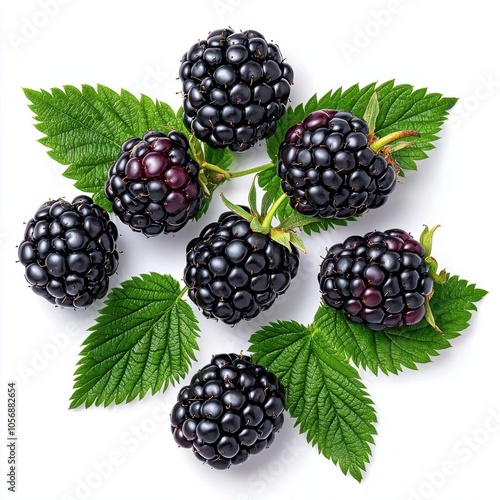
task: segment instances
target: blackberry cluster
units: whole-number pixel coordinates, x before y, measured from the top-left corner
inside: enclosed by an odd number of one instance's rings
[[[56,305],[78,308],[84,308],[90,305],[97,299],[103,298],[108,289],[110,276],[116,272],[119,260],[115,245],[118,235],[117,229],[114,223],[110,221],[107,212],[97,205],[87,196],[78,196],[70,203],[61,199],[49,201],[40,206],[32,219],[27,223],[24,238],[18,248],[19,261],[25,266],[25,276],[34,292]]]
[[[351,236],[342,243],[331,247],[322,263],[318,278],[324,301],[334,309],[343,310],[351,322],[363,324],[376,331],[391,327],[410,326],[419,323],[425,316],[425,299],[432,293],[433,281],[428,272],[428,266],[424,259],[424,250],[421,244],[406,232],[398,228],[383,232],[375,231],[368,233],[364,236]]]
[[[283,191],[289,196],[291,206],[300,213],[310,216],[328,218],[346,218],[383,205],[396,185],[396,173],[383,156],[376,154],[370,149],[367,138],[368,126],[366,122],[348,112],[333,110],[320,110],[312,113],[287,131],[285,139],[280,146],[278,154],[279,161],[277,170],[282,182]]]
[[[188,155],[189,143],[185,136],[176,130],[166,134],[160,131],[148,131],[141,138],[132,138],[124,142],[121,148],[121,153],[115,163],[109,168],[105,191],[106,196],[113,204],[113,210],[121,220],[133,230],[149,236],[156,236],[162,233],[175,232],[184,227],[188,221],[196,216],[201,204],[202,190],[198,181],[199,165]]]
[[[283,424],[285,400],[283,388],[274,375],[262,366],[254,364],[250,357],[236,354],[219,354],[193,376],[191,383],[180,390],[177,403],[173,407],[171,415],[171,428],[174,439],[179,446],[192,449],[196,457],[216,469],[222,470],[246,461],[250,455],[255,455],[271,445]]]
[[[252,230],[249,222],[233,212],[225,212],[219,217],[218,222],[211,223],[202,230],[201,234],[187,245],[187,264],[184,271],[184,281],[189,288],[188,295],[207,317],[219,319],[228,324],[235,324],[241,320],[254,318],[262,311],[268,309],[274,302],[276,298],[287,290],[291,281],[297,274],[299,261],[298,252],[292,245],[292,252],[266,235]]]
[[[293,70],[283,59],[279,49],[275,44],[267,42],[262,34],[253,30],[237,33],[229,29],[213,30],[205,40],[197,41],[183,57],[179,73],[183,85],[184,99],[184,122],[197,138],[208,143],[213,148],[229,147],[232,151],[245,151],[260,140],[271,136],[276,131],[276,121],[282,117],[289,97],[293,78]]]

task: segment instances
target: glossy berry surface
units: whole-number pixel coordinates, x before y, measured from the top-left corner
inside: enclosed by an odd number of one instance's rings
[[[333,110],[321,110],[310,113],[306,118],[289,129],[279,149],[277,173],[281,179],[283,191],[290,197],[290,204],[297,211],[308,216],[343,219],[383,205],[396,185],[396,173],[383,156],[376,154],[370,149],[367,138],[368,126],[366,122],[348,112]]]
[[[218,319],[228,324],[234,324],[243,319],[251,319],[270,307],[278,296],[284,293],[297,273],[299,261],[298,252],[292,245],[292,252],[266,235],[253,231],[250,227],[250,223],[233,212],[226,212],[220,216],[218,222],[211,223],[202,230],[201,234],[187,245],[187,262],[184,272],[184,281],[189,288],[188,295],[207,317]]]
[[[184,112],[183,117],[186,125],[198,139],[206,142],[213,148],[227,147],[234,151],[244,151],[260,140],[270,137],[276,131],[276,121],[282,117],[289,98],[293,77],[292,68],[285,62],[277,45],[267,42],[262,34],[253,30],[236,33],[230,29],[221,29],[210,32],[206,39],[198,41],[184,54],[179,72],[184,94]]]
[[[140,138],[131,138],[123,143],[119,157],[109,169],[105,190],[106,197],[113,203],[113,210],[123,223],[127,224],[133,231],[140,232],[149,237],[171,232],[177,232],[186,225],[188,221],[195,217],[201,204],[202,190],[198,181],[199,165],[190,157],[188,140],[182,133],[175,131],[164,133],[160,131],[148,131]]]
[[[283,388],[274,374],[260,365],[253,363],[251,357],[232,353],[215,355],[209,364],[200,369],[192,378],[190,384],[181,389],[170,416],[172,433],[175,441],[181,447],[190,448],[198,459],[216,469],[222,470],[244,462],[252,455],[257,454],[271,445],[275,438],[275,434],[281,429],[284,419],[285,398]]]
[[[78,196],[71,203],[61,199],[49,201],[40,206],[31,220],[27,223],[24,238],[18,248],[19,261],[25,268],[25,276],[34,292],[54,304],[65,307],[84,308],[90,305],[97,299],[103,298],[109,288],[109,277],[115,273],[118,267],[119,257],[115,247],[118,234],[115,224],[110,220],[106,211],[96,204],[87,196]]]
[[[363,236],[351,236],[341,244],[336,244],[331,247],[322,263],[318,277],[321,292],[325,303],[337,310],[343,310],[350,321],[363,324],[374,330],[382,330],[389,327],[411,326],[420,322],[425,316],[425,299],[432,293],[433,281],[428,272],[428,266],[424,259],[424,250],[421,244],[406,232],[399,229],[393,229],[384,232],[374,231]]]

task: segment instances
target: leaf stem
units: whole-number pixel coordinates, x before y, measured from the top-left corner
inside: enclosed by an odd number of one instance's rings
[[[231,177],[233,178],[242,177],[248,175],[256,174],[269,169],[275,166],[274,163],[270,163],[242,171],[234,172],[230,172]]]
[[[288,197],[287,193],[283,193],[273,204],[270,208],[267,214],[262,222],[262,226],[265,228],[269,229],[271,225],[272,220],[275,214],[280,206]]]
[[[402,131],[394,132],[387,135],[373,142],[369,147],[376,153],[382,148],[396,140],[408,137],[420,137],[420,133],[415,130],[404,130]]]
[[[219,167],[218,166],[204,161],[201,165],[201,168],[215,172],[221,175],[226,179],[229,179],[232,175],[227,171]]]

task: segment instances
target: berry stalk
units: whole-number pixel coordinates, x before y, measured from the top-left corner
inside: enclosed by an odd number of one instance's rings
[[[397,140],[409,137],[420,137],[420,133],[415,130],[402,130],[404,131],[399,131],[391,133],[383,137],[376,140],[370,144],[370,149],[376,153],[386,146]],[[408,143],[406,144],[410,145],[413,143]]]
[[[273,204],[270,208],[267,214],[263,220],[262,222],[262,226],[267,229],[271,228],[271,223],[274,216],[277,211],[282,203],[289,197],[286,193],[283,193]]]
[[[231,172],[230,175],[233,178],[241,177],[249,175],[256,174],[269,169],[275,167],[275,163],[269,163],[260,166],[245,170],[236,172]]]

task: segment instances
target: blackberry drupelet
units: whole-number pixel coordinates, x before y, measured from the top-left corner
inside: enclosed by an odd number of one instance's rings
[[[393,229],[384,232],[374,231],[363,236],[351,236],[342,243],[331,247],[322,263],[318,278],[324,301],[333,308],[344,311],[351,322],[363,324],[376,331],[390,327],[409,326],[419,323],[425,316],[425,301],[431,295],[433,288],[433,280],[429,274],[428,266],[424,258],[424,249],[420,243],[406,232],[399,229]]]
[[[232,151],[245,151],[258,141],[269,137],[276,131],[276,123],[284,114],[293,81],[293,70],[284,60],[279,49],[274,43],[268,43],[262,34],[253,30],[237,33],[228,28],[212,31],[205,40],[198,41],[184,54],[179,72],[184,94],[184,122],[199,140],[207,142],[213,148],[229,147]]]
[[[171,428],[174,439],[179,446],[192,449],[196,457],[216,469],[222,470],[246,461],[250,455],[255,455],[271,445],[284,422],[285,397],[283,388],[274,374],[260,365],[254,364],[249,356],[233,354],[218,354],[194,375],[189,385],[181,389],[171,413]]]
[[[109,169],[105,190],[106,197],[113,203],[113,210],[123,223],[127,224],[132,230],[144,233],[147,237],[178,231],[186,225],[188,221],[194,218],[199,210],[203,193],[198,179],[199,165],[188,155],[189,143],[185,136],[176,130],[166,133],[159,131],[148,131],[141,138],[131,138],[123,143],[119,157]]]
[[[348,112],[333,110],[321,110],[310,113],[306,118],[289,129],[279,149],[277,172],[282,181],[282,189],[290,198],[290,204],[297,211],[308,216],[343,219],[383,205],[396,185],[396,172],[383,156],[371,150],[367,136],[369,130],[366,122]]]
[[[189,288],[188,295],[207,317],[219,319],[228,324],[235,324],[242,319],[248,320],[257,316],[260,312],[269,308],[278,296],[285,292],[298,271],[299,258],[297,249],[292,245],[292,252],[272,239],[268,234],[263,234],[252,230],[249,222],[233,212],[225,212],[219,218],[218,222],[211,223],[202,230],[201,234],[187,245],[187,264],[184,271],[184,281]]]
[[[119,260],[119,255],[115,248],[118,233],[115,224],[110,220],[106,211],[96,204],[87,196],[78,196],[70,203],[61,199],[49,201],[40,206],[32,219],[27,223],[24,238],[18,248],[19,261],[25,266],[25,276],[34,292],[54,304],[65,307],[84,308],[90,305],[97,299],[103,298],[108,289],[110,276],[116,272]]]

